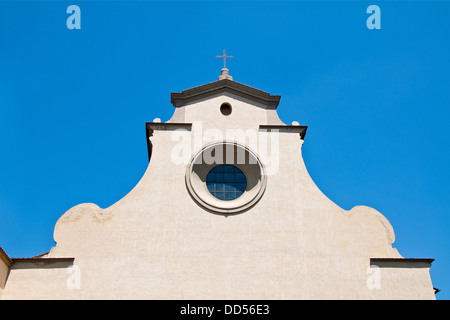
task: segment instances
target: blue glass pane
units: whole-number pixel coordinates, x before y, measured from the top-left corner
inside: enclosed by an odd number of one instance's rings
[[[223,168],[223,172],[228,172],[232,173],[235,172],[235,167],[234,167],[230,165],[224,165],[222,166]]]
[[[234,192],[228,192],[226,193],[225,194],[225,200],[232,200],[236,199],[236,196]]]
[[[223,184],[225,185],[225,191],[234,192],[236,188],[235,189],[235,184],[233,183],[227,183]]]
[[[224,195],[226,194],[223,192],[217,192],[213,195],[216,195],[214,196],[220,200],[225,200]]]
[[[235,167],[230,165],[220,165],[213,168],[208,174],[206,180],[207,187],[209,191],[212,195],[218,199],[228,201],[233,200],[241,196],[245,190],[247,185],[245,176],[242,171]]]
[[[224,182],[234,182],[234,178],[235,174],[233,173],[224,173]]]

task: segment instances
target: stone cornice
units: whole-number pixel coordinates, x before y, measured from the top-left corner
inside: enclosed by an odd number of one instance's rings
[[[307,126],[293,125],[287,126],[289,125],[261,125],[260,124],[259,129],[268,130],[277,130],[280,132],[286,132],[299,133],[302,140],[303,139],[304,139],[306,134]]]
[[[223,79],[182,91],[181,93],[171,93],[171,102],[175,107],[179,107],[191,102],[223,92],[229,92],[260,103],[274,109],[278,106],[281,96],[279,95],[271,95],[266,92],[243,84],[238,82],[227,79]]]
[[[411,264],[411,263],[420,265],[423,264],[430,266],[434,259],[430,258],[370,258],[370,264],[372,265],[385,266],[398,266],[404,263],[407,264]]]

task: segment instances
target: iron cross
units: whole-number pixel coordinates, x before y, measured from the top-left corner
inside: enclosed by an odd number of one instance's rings
[[[226,59],[229,58],[233,58],[233,56],[227,56],[226,54],[226,50],[223,50],[223,56],[216,56],[216,58],[223,58],[224,64],[224,68],[226,68]]]

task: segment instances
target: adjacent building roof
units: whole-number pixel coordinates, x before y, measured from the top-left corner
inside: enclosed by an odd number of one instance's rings
[[[12,262],[8,255],[6,253],[0,245],[0,260],[3,260],[5,264],[9,267],[10,266]]]

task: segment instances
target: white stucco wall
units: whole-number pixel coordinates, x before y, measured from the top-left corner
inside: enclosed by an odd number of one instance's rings
[[[64,213],[55,225],[54,238],[57,244],[50,251],[48,258],[73,257],[80,272],[81,288],[69,290],[66,284],[69,274],[62,268],[13,268],[2,298],[13,299],[57,299],[62,298],[105,299],[400,299],[404,298],[435,299],[428,266],[399,268],[380,268],[381,288],[369,289],[367,283],[371,257],[396,258],[402,257],[392,247],[395,237],[389,221],[375,209],[358,205],[348,212],[337,206],[318,189],[306,170],[301,153],[302,141],[296,133],[278,133],[278,167],[267,178],[267,186],[264,194],[258,203],[245,212],[229,216],[207,212],[193,200],[185,185],[186,163],[174,164],[172,151],[180,140],[173,141],[173,130],[154,130],[151,140],[153,148],[151,161],[142,179],[129,194],[109,208],[102,209],[94,204],[81,204]],[[179,115],[173,119],[190,123],[201,121],[202,132],[213,129],[225,135],[227,129],[255,129],[259,138],[274,134],[258,130],[261,124],[282,124],[274,115],[274,111],[232,94],[223,94],[176,109]],[[222,102],[229,102],[233,108],[232,114],[226,117],[220,114],[219,107]],[[192,155],[198,148],[192,139]],[[220,138],[209,136],[208,143]],[[186,131],[186,135],[193,137],[194,131]]]

